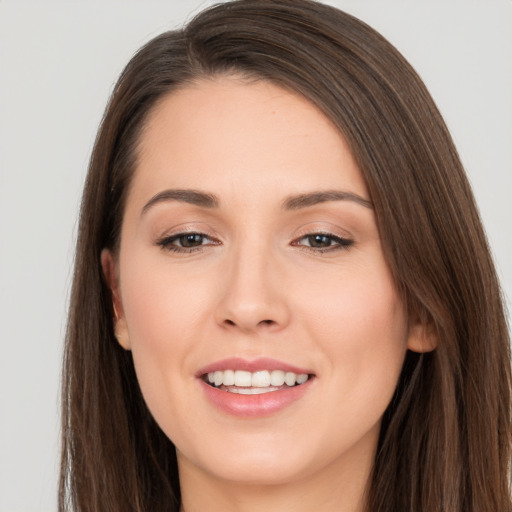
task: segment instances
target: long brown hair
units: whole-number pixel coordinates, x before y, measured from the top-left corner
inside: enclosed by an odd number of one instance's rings
[[[302,94],[320,108],[345,137],[366,181],[374,207],[387,262],[411,315],[422,320],[439,343],[433,352],[421,355],[408,353],[396,392],[384,416],[375,464],[367,492],[368,512],[511,512],[509,480],[511,437],[510,398],[510,348],[500,289],[474,199],[450,135],[427,90],[413,69],[390,43],[363,22],[332,7],[308,0],[238,0],[206,9],[181,30],[167,32],[147,43],[130,61],[116,85],[99,130],[90,163],[82,203],[66,343],[62,394],[63,442],[59,510],[107,512],[160,512],[180,509],[180,493],[175,448],[150,415],[139,390],[130,353],[121,349],[113,335],[111,295],[102,277],[100,254],[103,248],[117,249],[126,193],[137,164],[137,144],[149,113],[161,97],[200,78],[236,73],[253,79],[266,80]]]

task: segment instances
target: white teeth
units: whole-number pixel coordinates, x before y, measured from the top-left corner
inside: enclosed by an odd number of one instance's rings
[[[223,372],[221,371],[215,371],[214,376],[214,382],[215,386],[219,386],[222,385],[223,381]]]
[[[258,371],[252,374],[252,387],[256,387],[260,388],[267,387],[271,384],[270,375],[268,371],[264,370],[265,371]]]
[[[241,392],[245,394],[254,394],[268,391],[261,390],[275,390],[285,384],[290,387],[297,385],[304,384],[309,378],[309,374],[296,374],[293,372],[286,372],[279,370],[262,370],[251,373],[251,372],[239,370],[226,370],[207,373],[207,381],[217,387],[224,386],[235,386],[238,388],[249,388],[246,390],[233,392]],[[248,393],[252,388],[255,392]]]
[[[251,387],[252,381],[252,377],[250,372],[246,371],[237,370],[234,372],[235,386],[240,387]]]
[[[238,387],[232,386],[225,390],[232,393],[248,395],[262,394],[279,390],[281,388],[275,387]]]
[[[308,379],[308,375],[306,374],[301,374],[297,376],[296,381],[298,385],[305,383]]]
[[[232,370],[226,370],[222,373],[224,373],[223,380],[222,384],[223,384],[227,386],[231,386],[235,384],[235,372]]]
[[[296,379],[296,375],[292,372],[286,372],[285,377],[285,381],[286,385],[291,386],[295,385]]]
[[[270,377],[270,381],[273,387],[274,386],[281,386],[284,384],[285,380],[285,374],[283,371],[279,370],[275,370],[271,372]]]

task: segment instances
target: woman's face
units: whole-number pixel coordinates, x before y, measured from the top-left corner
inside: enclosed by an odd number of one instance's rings
[[[157,422],[177,448],[180,470],[209,474],[224,480],[257,483],[281,483],[345,469],[347,473],[367,470],[373,458],[382,415],[393,395],[407,347],[418,348],[384,257],[374,214],[364,180],[343,138],[323,114],[304,98],[266,82],[253,83],[226,77],[202,81],[164,97],[152,114],[142,135],[138,164],[127,200],[118,259],[103,251],[102,264],[112,286],[118,318],[116,329],[121,344],[132,352],[139,383],[148,406]]]

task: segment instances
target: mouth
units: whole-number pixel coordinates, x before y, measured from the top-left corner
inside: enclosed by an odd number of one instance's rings
[[[311,395],[317,375],[308,368],[295,366],[280,360],[262,357],[250,360],[238,357],[233,357],[214,362],[200,369],[195,375],[199,382],[209,402],[222,412],[234,416],[245,418],[265,417],[275,414],[296,402],[303,403],[303,397]]]
[[[296,387],[301,386],[314,377],[314,374],[302,373],[296,373],[291,371],[275,370],[260,370],[252,372],[243,370],[226,369],[209,372],[201,375],[201,379],[207,384],[212,387],[226,392],[244,395],[255,395],[269,393]]]

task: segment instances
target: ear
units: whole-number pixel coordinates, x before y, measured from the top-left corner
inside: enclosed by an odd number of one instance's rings
[[[114,316],[113,320],[115,337],[120,345],[126,350],[130,350],[131,348],[124,311],[122,305],[120,293],[118,273],[116,267],[116,263],[111,251],[107,249],[103,249],[101,253],[101,264],[105,280],[111,292],[112,296]]]
[[[438,343],[437,336],[433,327],[428,321],[421,321],[418,317],[409,323],[407,348],[414,352],[420,353],[431,352],[437,347]]]

